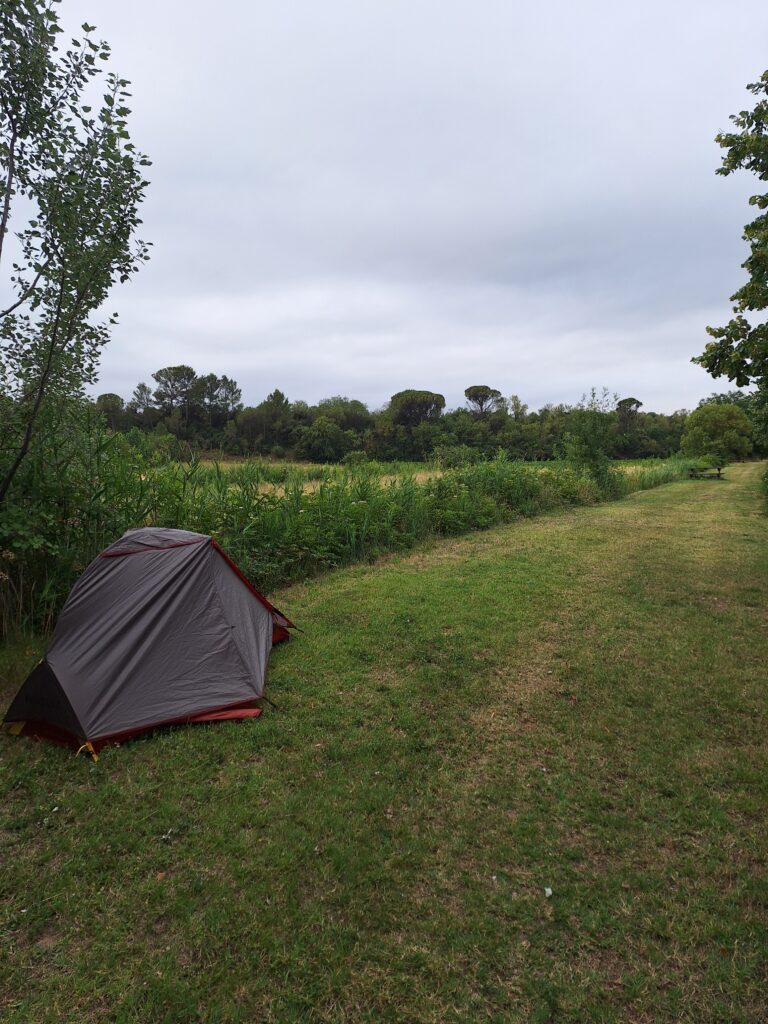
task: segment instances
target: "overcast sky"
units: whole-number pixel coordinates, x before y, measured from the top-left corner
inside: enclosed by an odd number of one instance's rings
[[[728,320],[730,295],[744,279],[742,227],[753,215],[745,198],[758,184],[752,175],[715,176],[721,154],[712,137],[729,126],[728,115],[754,102],[744,88],[768,66],[768,5],[762,0],[647,0],[643,3],[488,0],[159,0],[63,0],[59,12],[67,29],[88,20],[113,47],[112,67],[133,83],[132,139],[153,159],[142,236],[154,243],[151,262],[113,297],[121,322],[104,354],[99,388],[127,396],[161,366],[182,363],[237,379],[250,405],[278,387],[294,401],[346,394],[377,408],[406,386],[440,391],[452,408],[462,403],[464,387],[482,382],[535,406],[575,401],[593,385],[643,400],[645,408],[670,412],[730,386],[689,363],[707,341],[704,327]]]

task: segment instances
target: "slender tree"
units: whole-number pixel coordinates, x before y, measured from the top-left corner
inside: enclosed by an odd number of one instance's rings
[[[106,75],[104,95],[97,111],[83,101],[86,88],[94,83],[110,53],[107,43],[93,41],[91,25],[83,25],[83,36],[62,53],[56,49],[61,30],[52,0],[0,0],[0,270],[12,258],[8,298],[0,304],[0,387],[10,399],[0,430],[0,504],[28,454],[46,399],[82,393],[83,386],[94,381],[98,356],[116,316],[97,322],[93,319],[115,281],[127,281],[147,257],[147,246],[135,239],[139,207],[147,185],[141,168],[149,162],[135,150],[128,136],[128,82],[112,73]],[[28,216],[25,225],[11,235],[15,215]]]
[[[227,418],[231,417],[242,408],[241,400],[242,398],[242,391],[235,380],[224,375],[220,378],[219,385],[219,398],[223,412]]]
[[[506,401],[507,409],[515,421],[524,421],[528,413],[528,405],[522,402],[518,395],[512,394]]]
[[[133,411],[140,413],[146,412],[146,410],[154,407],[154,398],[152,390],[146,383],[139,383],[134,390],[133,394],[128,404],[129,408]]]
[[[215,417],[220,410],[221,400],[221,380],[216,374],[210,373],[197,378],[194,383],[193,396],[195,404],[200,404],[204,410],[208,426],[212,427]]]

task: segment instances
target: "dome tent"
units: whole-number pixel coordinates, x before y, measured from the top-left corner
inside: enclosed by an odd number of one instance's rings
[[[6,714],[3,725],[8,731],[42,737],[91,750],[161,725],[201,721],[255,717],[265,687],[268,659],[273,644],[288,639],[292,623],[255,590],[210,536],[178,530],[145,528],[130,530],[93,560],[74,586],[64,606],[44,656],[22,686]]]

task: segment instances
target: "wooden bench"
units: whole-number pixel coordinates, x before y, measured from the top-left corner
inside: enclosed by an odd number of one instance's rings
[[[722,479],[722,468],[720,467],[709,469],[701,469],[694,467],[689,467],[689,479]]]

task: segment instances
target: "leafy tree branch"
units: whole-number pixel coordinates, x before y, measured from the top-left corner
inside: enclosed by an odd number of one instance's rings
[[[127,130],[129,83],[112,72],[104,75],[105,90],[97,109],[84,101],[97,87],[110,51],[106,43],[92,40],[93,26],[83,25],[83,36],[62,53],[57,46],[61,31],[53,0],[0,0],[0,260],[7,259],[9,228],[16,210],[28,220],[15,234],[14,255],[9,284],[12,297],[0,312],[0,384],[6,396],[0,459],[0,504],[4,501],[29,450],[43,406],[48,399],[77,395],[94,380],[98,356],[116,319],[114,313],[101,323],[92,320],[116,282],[127,281],[148,257],[148,246],[134,238],[139,223],[138,210],[148,184],[142,174],[148,160],[135,150]]]

